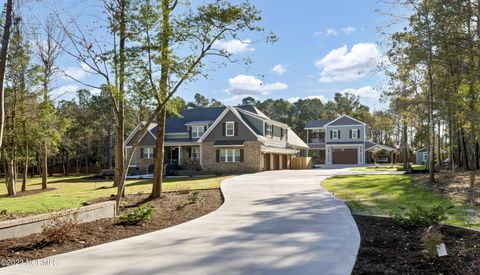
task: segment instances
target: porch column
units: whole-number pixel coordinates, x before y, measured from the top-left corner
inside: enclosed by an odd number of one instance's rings
[[[178,159],[179,163],[177,164],[181,165],[182,156],[181,153],[182,153],[181,146],[178,146]]]

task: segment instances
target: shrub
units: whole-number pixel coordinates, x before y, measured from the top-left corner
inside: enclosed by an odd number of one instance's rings
[[[176,205],[176,210],[179,211],[183,210],[185,208],[186,204],[181,203],[181,204]]]
[[[192,202],[193,203],[197,202],[199,199],[199,192],[196,191],[194,192],[189,193],[188,198],[188,200]]]
[[[43,230],[42,233],[43,237],[43,241],[47,243],[53,243],[62,244],[67,241],[72,240],[74,236],[73,232],[77,225],[77,221],[72,219],[63,219],[56,217],[48,224],[43,226]]]
[[[143,205],[134,209],[134,210],[120,216],[119,219],[121,224],[126,225],[136,225],[143,221],[147,221],[152,219],[153,218],[154,208],[149,205]]]
[[[443,242],[442,241],[443,235],[435,229],[429,228],[422,236],[421,240],[424,248],[427,254],[428,259],[429,258],[434,258],[438,256],[437,251],[437,245],[438,245]]]
[[[398,212],[393,214],[394,217],[398,222],[406,224],[414,225],[422,227],[435,226],[444,221],[447,220],[447,216],[453,206],[449,205],[445,206],[441,205],[431,205],[433,206],[415,204],[414,206],[405,213]]]

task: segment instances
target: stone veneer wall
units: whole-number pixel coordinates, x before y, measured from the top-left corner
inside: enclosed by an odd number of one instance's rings
[[[244,146],[241,148],[244,149],[244,161],[242,162],[227,163],[223,162],[216,162],[216,150],[222,148],[213,146],[214,142],[206,142],[202,143],[202,166],[203,170],[212,173],[240,173],[257,172],[262,170],[262,162],[263,160],[261,152],[261,142],[257,141],[245,141]]]

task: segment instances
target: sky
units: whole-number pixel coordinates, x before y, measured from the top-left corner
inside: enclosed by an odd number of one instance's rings
[[[181,88],[178,95],[191,102],[195,93],[200,93],[209,98],[214,98],[228,105],[240,104],[242,97],[251,96],[259,100],[283,98],[292,102],[301,98],[317,97],[324,101],[331,100],[336,92],[347,92],[360,96],[361,102],[369,106],[372,111],[385,109],[388,104],[379,101],[382,89],[386,83],[386,76],[376,68],[376,63],[383,58],[385,50],[381,45],[384,37],[378,33],[377,29],[385,24],[387,18],[374,11],[380,7],[378,0],[338,0],[334,1],[316,0],[289,1],[285,0],[250,0],[261,12],[262,20],[260,25],[275,33],[279,39],[276,43],[252,42],[258,40],[260,34],[244,33],[240,40],[226,40],[218,42],[215,47],[226,49],[237,57],[250,57],[254,62],[248,66],[233,63],[210,72],[207,79],[201,78]],[[62,1],[52,2],[45,1],[29,11],[35,11],[35,20],[46,16],[49,9],[60,6],[71,14],[79,15],[85,25],[95,26],[87,14],[100,10],[98,1],[94,0]],[[55,83],[55,96],[61,99],[73,98],[76,90],[84,86],[66,77],[58,77]],[[64,56],[60,63],[66,72],[86,82],[99,80],[84,71],[81,65]]]

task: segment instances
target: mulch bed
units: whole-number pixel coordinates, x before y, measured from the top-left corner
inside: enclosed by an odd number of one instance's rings
[[[73,230],[73,238],[62,244],[53,244],[45,242],[42,234],[36,234],[21,238],[15,239],[0,240],[0,259],[8,259],[8,261],[37,259],[84,248],[146,233],[176,225],[202,216],[218,208],[223,202],[222,196],[219,189],[209,189],[211,190],[185,191],[164,193],[161,199],[148,201],[148,204],[155,208],[154,216],[152,220],[143,222],[138,225],[130,226],[126,226],[119,224],[117,218],[99,220],[92,222],[77,225]],[[127,196],[123,211],[126,211],[143,203],[147,196],[142,194]],[[193,192],[197,192],[196,197],[199,199],[192,203],[191,197]]]
[[[448,256],[429,259],[423,250],[421,237],[425,229],[397,224],[392,218],[353,215],[361,235],[361,244],[356,263],[352,274],[467,274],[476,275],[480,274],[480,232],[449,226],[444,226],[440,228],[447,250]]]

